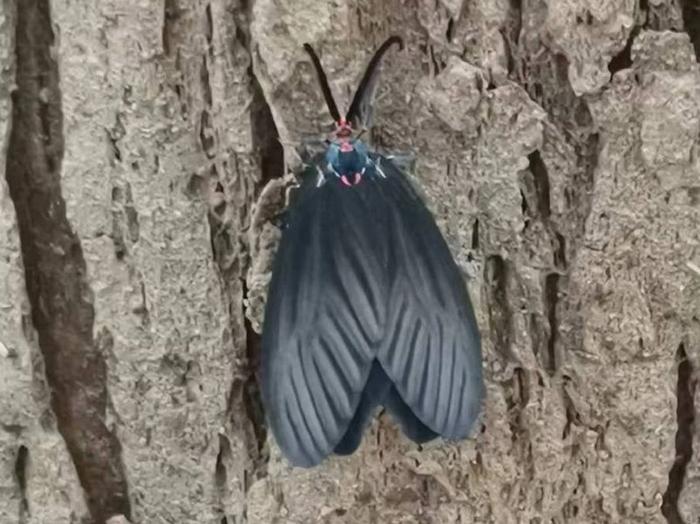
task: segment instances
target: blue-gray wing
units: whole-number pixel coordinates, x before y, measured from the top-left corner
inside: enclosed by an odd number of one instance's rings
[[[434,220],[399,169],[385,159],[377,171],[369,170],[364,181],[349,189],[333,178],[317,188],[315,176],[306,176],[296,202],[288,212],[270,283],[263,335],[261,386],[270,428],[288,460],[299,466],[313,466],[332,453],[351,453],[357,446],[376,405],[384,404],[410,438],[420,443],[439,435],[448,438],[468,437],[479,412],[484,392],[478,329],[463,279]]]
[[[386,296],[385,272],[381,262],[381,235],[375,226],[378,194],[362,184],[350,189],[332,180],[316,188],[316,176],[305,176],[296,201],[287,214],[269,288],[263,332],[261,363],[261,389],[270,428],[286,457],[295,465],[308,467],[319,463],[341,443],[358,409],[383,330]]]
[[[386,326],[378,353],[378,358],[404,403],[426,427],[445,438],[458,439],[468,437],[480,412],[484,392],[480,339],[477,324],[463,278],[432,216],[402,173],[389,160],[376,156],[385,177],[379,185],[387,212],[387,261],[389,282]]]

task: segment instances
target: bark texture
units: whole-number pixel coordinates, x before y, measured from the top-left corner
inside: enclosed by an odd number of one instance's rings
[[[695,0],[371,0],[0,0],[0,522],[14,523],[344,523],[437,523],[700,522],[700,164],[700,4]],[[302,43],[310,42],[320,53],[340,105],[346,105],[371,53],[389,34],[400,34],[408,45],[386,59],[371,138],[378,147],[417,154],[415,178],[468,280],[482,333],[488,396],[481,429],[473,441],[413,446],[384,415],[374,422],[357,454],[308,470],[290,468],[267,433],[255,375],[267,281],[279,233],[274,224],[297,161],[293,147],[306,137],[318,137],[330,122]]]

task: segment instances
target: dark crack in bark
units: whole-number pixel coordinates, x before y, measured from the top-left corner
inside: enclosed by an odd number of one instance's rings
[[[231,454],[231,447],[228,439],[224,434],[219,434],[219,450],[217,456],[215,468],[215,478],[218,489],[223,490],[227,484],[227,472],[225,463],[227,459]]]
[[[578,168],[574,177],[574,184],[581,184],[578,189],[569,193],[571,198],[578,198],[580,203],[578,211],[575,215],[575,238],[577,242],[573,245],[574,250],[580,247],[580,240],[584,235],[585,225],[592,208],[592,197],[595,179],[595,174],[598,164],[600,135],[596,132],[587,135],[585,139],[575,143],[576,156],[578,160]],[[586,107],[581,128],[585,129],[592,125],[592,119]]]
[[[513,75],[518,64],[519,48],[519,41],[522,28],[522,0],[509,0],[509,6],[506,15],[505,23],[501,29],[501,34],[504,39],[507,64],[507,70],[509,75]]]
[[[700,62],[700,0],[681,0],[683,21],[685,30],[688,34],[694,47],[697,62]]]
[[[231,465],[231,458],[232,454],[230,441],[226,435],[219,433],[219,448],[216,459],[214,480],[220,503],[220,507],[218,508],[219,514],[223,515],[222,522],[226,522],[226,505],[222,502],[229,497],[229,473],[226,465]]]
[[[205,153],[212,161],[211,178],[217,181],[216,191],[224,194],[222,202],[209,213],[209,220],[213,258],[218,268],[227,305],[234,346],[231,350],[235,357],[232,380],[227,401],[227,413],[235,438],[240,440],[245,451],[244,462],[240,470],[232,471],[226,468],[231,452],[230,437],[219,435],[219,449],[214,474],[220,501],[228,497],[228,485],[234,475],[241,480],[244,492],[248,491],[255,481],[266,476],[269,457],[266,420],[256,373],[260,356],[261,339],[247,315],[248,289],[246,278],[251,263],[250,256],[255,247],[248,244],[253,206],[267,182],[284,174],[284,151],[278,139],[277,129],[262,89],[253,70],[249,34],[250,6],[245,2],[235,1],[229,9],[236,28],[228,44],[232,53],[244,52],[249,55],[246,82],[251,99],[250,114],[252,149],[249,158],[239,158],[237,153],[226,154],[216,146],[216,125],[211,117],[212,95],[208,68],[213,55],[214,33],[217,28],[212,17],[211,5],[207,4],[204,11],[208,51],[202,58],[200,78],[203,107],[200,126],[200,142]],[[236,210],[229,209],[230,200],[225,196],[230,187],[225,175],[230,162],[234,166],[235,178],[243,200]],[[221,218],[229,215],[238,217],[240,229],[236,229],[232,222]],[[244,501],[240,514],[244,521],[247,517],[247,502]],[[229,517],[223,514],[221,522],[227,522]]]
[[[673,464],[669,472],[669,481],[667,489],[663,497],[662,513],[670,524],[685,524],[678,507],[678,501],[683,488],[687,466],[693,456],[693,431],[695,419],[695,410],[694,399],[697,383],[692,364],[687,355],[684,345],[680,344],[677,353],[678,367],[677,390],[677,407],[676,411],[677,423],[677,429],[675,443],[676,456]]]
[[[246,315],[247,287],[244,277],[248,271],[249,261],[245,253],[241,253],[241,241],[245,241],[233,227],[231,222],[224,220],[230,203],[220,169],[225,171],[228,158],[220,162],[222,153],[217,146],[217,127],[212,116],[213,94],[210,82],[210,62],[214,54],[214,33],[216,29],[210,3],[206,3],[203,12],[207,51],[202,55],[199,70],[199,94],[202,105],[199,121],[199,140],[204,153],[212,162],[210,176],[216,182],[216,191],[225,195],[221,203],[208,214],[212,254],[222,280],[222,284],[227,303],[232,332],[241,334],[233,338],[236,345],[232,350],[238,356],[227,404],[227,415],[243,441],[248,461],[242,474],[244,489],[249,489],[255,479],[265,476],[269,456],[266,445],[267,433],[263,408],[255,373],[259,361],[260,335],[256,333]],[[282,147],[277,139],[277,130],[257,80],[250,66],[247,71],[249,90],[252,96],[251,111],[252,144],[253,152],[260,174],[253,182],[250,200],[254,201],[268,180],[282,174],[284,163]],[[233,472],[226,469],[231,447],[227,436],[219,435],[219,449],[214,474],[221,499],[225,498],[227,485]],[[189,15],[185,9],[179,9],[176,0],[167,0],[164,35],[168,35],[169,47],[173,48],[180,32],[176,26]],[[237,4],[232,10],[236,31],[235,43],[249,53],[247,29],[249,16],[247,4]],[[244,229],[249,206],[245,205],[235,213],[242,219]],[[234,153],[233,158],[237,170],[238,163]],[[184,84],[178,92],[186,92]],[[179,66],[177,58],[174,65],[177,70]],[[244,326],[237,324],[242,317]],[[245,176],[244,172],[237,172],[238,176]]]
[[[477,217],[474,222],[472,227],[471,244],[471,250],[478,250],[480,246],[479,231],[479,220]]]
[[[251,110],[251,119],[253,146],[255,153],[259,158],[260,179],[256,189],[256,198],[264,186],[272,179],[282,177],[284,173],[284,153],[272,114],[261,87],[251,67],[250,74],[250,80],[253,99]]]
[[[204,107],[200,116],[200,143],[204,152],[209,159],[213,159],[217,153],[217,142],[216,129],[213,120],[212,114],[213,96],[210,82],[209,65],[209,51],[202,56],[202,61],[200,67],[200,85],[204,103]],[[210,45],[207,49],[211,49]]]
[[[566,238],[560,233],[556,232],[555,235],[554,263],[555,268],[557,268],[563,271],[567,268],[566,243]]]
[[[54,37],[48,0],[22,0],[17,3],[16,36],[16,89],[12,96],[12,124],[7,154],[6,177],[16,212],[32,321],[37,333],[51,392],[51,404],[86,496],[87,504],[93,521],[100,524],[115,514],[131,515],[119,441],[104,423],[107,399],[105,362],[96,347],[93,337],[94,311],[91,291],[86,280],[86,266],[80,241],[68,221],[60,184],[63,150],[62,115],[58,68],[53,58]]]
[[[537,102],[548,114],[551,120],[567,142],[573,147],[576,155],[577,167],[574,175],[564,188],[566,208],[564,216],[557,217],[559,224],[566,224],[566,229],[558,232],[567,237],[568,246],[575,252],[584,233],[585,223],[591,208],[593,191],[593,178],[598,151],[598,137],[590,110],[584,97],[578,97],[573,90],[568,78],[569,61],[565,55],[552,51],[537,37],[530,36],[527,42],[521,38],[514,77],[528,92],[533,100]]]
[[[248,298],[248,282],[241,277],[243,314],[245,327],[245,357],[246,367],[243,371],[244,379],[238,388],[246,417],[252,430],[251,440],[247,445],[251,466],[246,469],[244,478],[245,490],[249,489],[254,481],[267,475],[267,465],[269,461],[269,450],[267,446],[267,428],[264,409],[256,373],[259,366],[261,347],[261,336],[255,330],[246,313],[246,306]],[[279,139],[278,130],[264,92],[253,68],[252,55],[247,73],[249,90],[252,96],[250,115],[253,154],[258,171],[251,196],[253,201],[257,200],[267,183],[284,175],[284,151]],[[251,16],[249,3],[242,1],[234,12],[236,27],[236,42],[251,55],[250,36],[248,30]],[[247,275],[250,260],[247,259],[240,275]]]
[[[17,452],[17,456],[15,460],[14,473],[17,484],[21,495],[19,511],[18,514],[20,523],[26,522],[30,516],[30,510],[27,495],[27,480],[26,475],[29,458],[29,451],[27,447],[21,444]]]
[[[452,43],[454,36],[454,18],[450,17],[447,26],[445,36],[446,40],[448,43]]]
[[[247,1],[241,0],[234,12],[234,18],[236,26],[235,36],[237,44],[243,48],[250,57],[250,64],[247,71],[248,77],[248,87],[252,97],[250,112],[250,122],[252,133],[252,142],[253,152],[256,157],[259,170],[259,177],[255,185],[254,197],[257,198],[264,187],[270,180],[284,176],[285,172],[284,153],[283,147],[279,140],[279,133],[268,101],[253,68],[249,29],[249,20],[251,19],[250,6]]]
[[[570,436],[572,426],[581,426],[582,424],[580,415],[568,391],[568,387],[572,380],[567,374],[562,377],[562,397],[565,409],[566,421],[562,433],[562,440],[566,439]]]
[[[523,437],[526,425],[523,421],[523,411],[527,407],[530,396],[530,388],[528,372],[519,366],[514,370],[512,379],[507,382],[507,388],[505,388],[505,397],[507,408],[508,418],[508,422],[511,433],[511,439],[513,443]]]
[[[489,284],[489,292],[490,296],[488,312],[490,328],[489,332],[494,334],[494,347],[497,353],[507,359],[511,351],[512,310],[508,300],[508,271],[507,262],[501,257],[493,254],[486,259],[486,280]]]
[[[244,317],[246,340],[246,358],[248,367],[242,393],[243,404],[246,416],[251,425],[254,439],[249,445],[249,454],[253,466],[252,473],[253,478],[246,479],[246,491],[255,479],[264,477],[269,459],[269,451],[266,446],[267,438],[267,427],[261,393],[256,374],[259,365],[262,337],[254,329],[249,319]],[[243,285],[243,303],[247,303],[247,286],[244,280]]]
[[[544,220],[548,220],[551,214],[550,195],[550,185],[548,172],[540,154],[539,150],[534,150],[528,157],[530,170],[534,178],[534,184],[537,197],[537,206],[540,217]]]
[[[211,7],[211,3],[208,3],[205,8],[206,24],[206,30],[205,35],[207,40],[209,56],[211,59],[214,55],[213,43],[214,31],[214,26],[212,12]]]
[[[112,202],[112,230],[110,235],[114,246],[115,257],[119,260],[123,260],[129,253],[131,248],[140,238],[140,229],[138,213],[134,205],[131,185],[127,182],[120,185],[113,185],[111,194]]]
[[[186,88],[184,67],[183,48],[187,49],[187,43],[182,41],[182,35],[187,33],[187,7],[180,5],[180,0],[163,0],[164,11],[163,16],[163,24],[161,30],[161,42],[165,63],[171,62],[173,69],[169,73],[171,87],[176,95],[180,104],[180,114],[183,119],[188,120],[192,103],[190,95]]]
[[[172,56],[175,47],[174,43],[176,30],[176,24],[182,13],[182,11],[178,5],[177,0],[164,0],[164,11],[162,31],[161,37],[163,50],[166,56]]]
[[[556,347],[558,335],[557,306],[559,298],[559,282],[560,276],[556,273],[552,273],[546,276],[544,290],[545,295],[544,299],[545,303],[549,329],[547,344],[547,357],[544,366],[545,370],[551,375],[555,373],[558,366],[556,351]]]
[[[633,43],[635,38],[639,32],[640,28],[635,26],[631,32],[623,49],[616,55],[612,58],[608,64],[608,69],[612,77],[617,72],[624,69],[630,68],[632,64],[631,52]]]
[[[524,233],[533,220],[539,221],[543,227],[535,230],[537,235],[545,235],[550,242],[552,253],[551,266],[545,269],[542,276],[544,315],[544,319],[539,315],[531,315],[530,321],[533,353],[544,370],[551,376],[556,372],[557,364],[558,325],[556,315],[557,302],[559,296],[560,276],[566,274],[567,267],[566,246],[566,237],[559,231],[556,216],[552,216],[550,177],[540,150],[536,150],[528,155],[529,169],[522,174],[521,199],[521,209],[524,220]]]
[[[567,359],[567,353],[581,347],[584,319],[575,300],[576,294],[570,292],[569,268],[583,244],[587,219],[592,209],[594,184],[599,152],[599,136],[585,96],[577,96],[569,80],[569,58],[552,46],[550,37],[537,29],[544,26],[546,14],[543,4],[514,1],[510,5],[508,21],[502,32],[507,45],[509,76],[526,90],[532,99],[548,113],[548,122],[544,130],[544,143],[541,150],[529,154],[529,170],[532,174],[534,191],[525,192],[527,207],[522,216],[540,219],[552,247],[553,258],[550,267],[543,268],[541,276],[543,309],[542,317],[531,319],[531,333],[539,333],[532,341],[534,353],[544,372],[551,376],[560,372]],[[559,189],[556,195],[551,192],[553,182],[547,169],[547,152],[561,140],[573,150],[572,161],[576,163],[572,174],[556,185],[562,188],[563,202],[559,202]],[[572,425],[582,424],[565,386],[561,391],[566,409],[566,422],[561,438],[568,439]],[[613,70],[626,66],[628,49],[623,49],[622,54],[610,63]],[[576,327],[564,332],[560,330],[559,323],[563,317]]]

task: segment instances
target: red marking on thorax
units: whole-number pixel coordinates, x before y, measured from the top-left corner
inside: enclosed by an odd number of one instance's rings
[[[352,126],[342,117],[336,124],[336,128],[334,132],[334,136],[339,143],[339,147],[341,152],[352,152],[354,148],[350,140],[352,133]]]
[[[361,182],[362,176],[362,174],[358,172],[357,171],[354,175],[354,179],[352,183],[349,181],[346,175],[341,176],[341,179],[342,183],[348,187],[352,187],[353,185],[357,185]]]

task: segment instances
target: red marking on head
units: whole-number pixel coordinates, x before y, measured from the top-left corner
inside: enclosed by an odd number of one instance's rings
[[[352,133],[352,128],[350,124],[345,120],[342,116],[336,124],[336,128],[335,133],[336,137],[343,138],[349,137]]]

